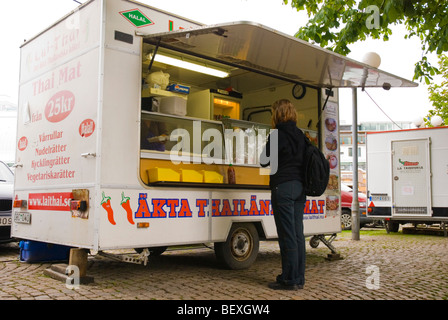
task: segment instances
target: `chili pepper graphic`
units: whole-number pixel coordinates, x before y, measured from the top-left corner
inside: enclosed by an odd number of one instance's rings
[[[130,206],[130,197],[126,197],[124,196],[124,192],[122,192],[122,196],[121,205],[125,210],[127,214],[127,218],[129,223],[134,224],[134,222],[132,216],[132,210]]]
[[[107,196],[107,198],[104,193],[103,191],[102,195],[102,199],[101,204],[103,208],[107,211],[108,217],[109,222],[113,225],[117,224],[116,223],[114,219],[113,212],[113,210],[111,206],[110,201],[111,198]]]
[[[419,162],[401,161],[403,160],[399,159],[399,163],[400,163],[405,166],[418,166],[419,164]]]

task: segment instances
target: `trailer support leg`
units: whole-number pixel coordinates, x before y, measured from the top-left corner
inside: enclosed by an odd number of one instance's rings
[[[87,276],[88,250],[80,248],[71,248],[69,258],[69,264],[66,269],[66,273],[70,276],[71,266],[76,266],[79,271],[79,274],[73,273],[73,276],[79,276],[79,279],[73,281],[79,280],[79,284],[87,284],[93,282],[93,277]]]
[[[327,255],[327,257],[326,259],[331,261],[335,260],[339,260],[343,258],[341,258],[339,253],[337,253],[336,248],[332,245],[332,241],[336,238],[336,234],[332,234],[328,239],[325,237],[326,236],[322,234],[320,235],[315,236],[330,249],[331,253]]]
[[[52,278],[66,283],[66,285],[71,289],[75,287],[80,284],[88,284],[94,282],[94,278],[90,276],[87,276],[87,272],[88,252],[86,249],[76,248],[71,248],[69,258],[69,264],[53,264],[48,268],[44,270],[44,274]]]
[[[74,248],[70,249],[69,261],[69,265],[71,265],[76,266],[79,270],[79,275],[81,278],[86,276],[87,272],[87,251],[84,249],[77,248]]]
[[[443,230],[444,237],[447,237],[448,236],[446,227],[446,223],[445,222],[441,222],[441,227]]]
[[[136,258],[135,255],[125,254],[115,254],[103,252],[99,252],[98,254],[105,257],[109,258],[113,260],[137,264],[142,264],[146,267],[148,260],[148,258],[150,255],[148,248],[145,248]]]

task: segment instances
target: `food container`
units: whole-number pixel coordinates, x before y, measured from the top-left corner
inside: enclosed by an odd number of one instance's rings
[[[149,183],[164,181],[175,182],[179,182],[180,180],[180,173],[172,169],[155,167],[148,170]]]
[[[181,169],[181,173],[180,178],[182,182],[203,182],[204,178],[204,177],[202,173],[195,170]]]
[[[202,173],[204,177],[204,182],[209,183],[223,183],[223,176],[220,174],[214,171],[202,170]]]
[[[20,261],[29,263],[36,262],[67,261],[69,257],[71,247],[35,241],[27,240],[23,240],[19,242],[20,252]]]
[[[187,112],[187,100],[181,97],[173,96],[171,97],[164,97],[160,99],[160,101],[159,112],[169,114],[183,116],[185,116]]]

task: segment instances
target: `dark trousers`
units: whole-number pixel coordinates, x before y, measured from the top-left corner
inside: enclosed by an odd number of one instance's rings
[[[304,285],[305,279],[305,261],[306,253],[303,223],[304,206],[306,201],[306,197],[302,183],[296,179],[279,184],[271,190],[271,199],[277,231],[282,263],[282,273],[277,277],[277,281],[289,285],[295,284]]]

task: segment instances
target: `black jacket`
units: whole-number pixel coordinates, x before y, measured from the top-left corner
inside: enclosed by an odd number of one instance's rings
[[[278,162],[277,171],[271,164],[271,171],[276,171],[270,175],[270,187],[271,189],[283,182],[294,180],[299,180],[303,182],[303,157],[305,145],[304,136],[303,132],[297,128],[296,123],[292,121],[282,123],[278,123],[276,127],[278,134],[277,144],[278,148]],[[271,155],[270,141],[272,133],[268,137],[267,143],[260,157],[260,164],[264,167],[270,165],[274,155]]]

